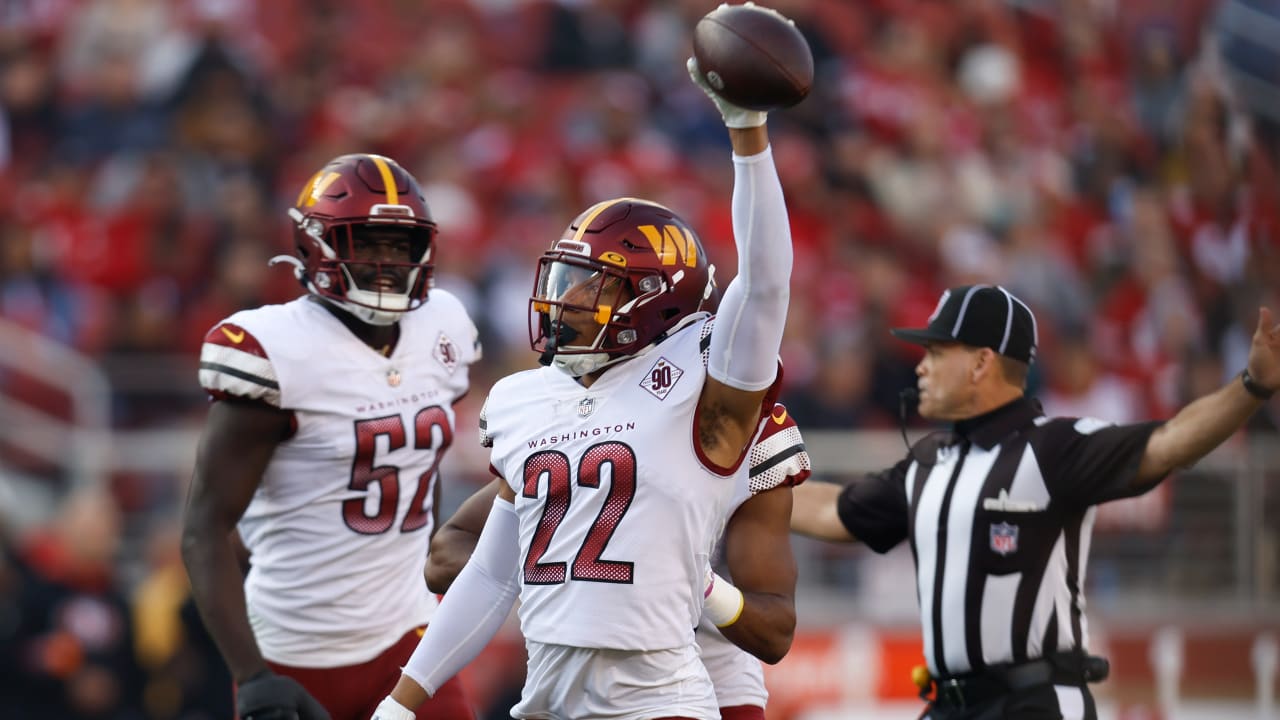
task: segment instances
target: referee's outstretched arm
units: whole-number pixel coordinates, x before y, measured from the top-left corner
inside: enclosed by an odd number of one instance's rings
[[[839,518],[837,500],[843,489],[842,485],[830,482],[811,481],[792,488],[793,503],[791,521],[791,531],[813,538],[827,541],[850,542],[857,540]]]
[[[1133,484],[1144,487],[1153,484],[1175,469],[1193,464],[1237,431],[1245,422],[1280,386],[1280,327],[1269,308],[1261,307],[1245,370],[1223,387],[1190,403],[1155,431],[1149,439]]]

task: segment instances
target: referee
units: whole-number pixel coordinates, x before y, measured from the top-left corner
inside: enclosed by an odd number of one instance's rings
[[[922,438],[893,468],[841,485],[809,482],[794,489],[792,530],[820,539],[863,542],[881,554],[906,539],[914,554],[925,658],[930,678],[919,678],[932,720],[1017,718],[1096,719],[1096,708],[1086,683],[1106,678],[1106,661],[1087,656],[1087,626],[1081,593],[1096,504],[1146,493],[1173,469],[1190,465],[1234,433],[1280,385],[1280,329],[1268,308],[1262,308],[1245,370],[1224,387],[1191,403],[1168,421],[1118,426],[1094,419],[1047,418],[1023,390],[1037,342],[1035,318],[1027,305],[1000,286],[974,285],[946,290],[925,329],[894,329],[897,337],[925,346],[926,354],[917,366],[919,413],[926,418],[953,422],[952,429]]]

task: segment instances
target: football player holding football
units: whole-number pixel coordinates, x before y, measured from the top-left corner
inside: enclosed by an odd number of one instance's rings
[[[468,368],[480,355],[476,329],[461,303],[447,292],[431,288],[436,228],[417,181],[392,159],[359,153],[334,158],[307,182],[290,212],[297,254],[274,259],[290,263],[307,294],[291,302],[238,312],[213,327],[205,337],[198,379],[213,399],[201,441],[185,516],[182,549],[195,600],[234,677],[240,720],[367,718],[394,683],[437,605],[415,568],[422,568],[437,519],[438,464],[454,439],[454,405],[468,390]],[[421,717],[473,718],[457,682],[441,686]],[[234,547],[237,529],[251,557],[252,569],[242,578]]]
[[[777,404],[762,426],[749,455],[750,473],[735,494],[731,514],[715,555],[717,572],[723,572],[742,592],[765,591],[795,583],[796,568],[790,542],[790,516],[783,511],[789,503],[783,496],[810,476],[810,461],[798,427],[783,405]],[[701,658],[714,686],[721,720],[763,720],[768,696],[760,660],[726,639],[713,622],[705,618],[697,626],[695,635]],[[472,554],[491,505],[499,491],[501,480],[496,480],[469,497],[432,538],[426,573],[427,585],[436,593],[445,593]]]
[[[735,174],[732,211],[739,266],[714,319],[705,310],[713,289],[711,265],[696,234],[675,212],[653,202],[624,197],[595,204],[575,219],[539,260],[530,308],[532,345],[547,367],[510,375],[494,384],[481,415],[481,442],[491,448],[491,469],[502,482],[474,552],[452,586],[395,689],[374,714],[380,720],[403,720],[480,652],[503,622],[518,594],[528,660],[523,696],[511,714],[518,718],[720,718],[719,705],[693,635],[701,617],[708,617],[731,640],[773,663],[788,651],[794,632],[794,576],[765,590],[741,590],[710,573],[712,551],[751,465],[745,459],[761,423],[771,414],[780,375],[777,358],[788,307],[792,252],[787,213],[765,126],[767,113],[730,106],[703,83],[729,128]],[[790,492],[775,497],[789,513]]]

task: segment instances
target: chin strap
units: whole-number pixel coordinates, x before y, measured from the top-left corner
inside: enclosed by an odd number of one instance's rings
[[[578,337],[579,333],[573,328],[563,323],[557,323],[555,333],[550,333],[552,322],[546,314],[542,314],[541,319],[544,334],[547,335],[547,340],[539,357],[539,363],[544,366],[550,366],[555,357],[557,348],[570,343]]]
[[[563,323],[556,323],[554,333],[550,332],[552,321],[545,313],[542,317],[544,333],[547,337],[544,349],[539,356],[539,363],[544,366],[553,365],[573,377],[578,378],[602,368],[625,357],[610,358],[608,354],[603,352],[584,354],[559,355],[557,351],[562,346],[569,345],[581,335],[578,331]]]

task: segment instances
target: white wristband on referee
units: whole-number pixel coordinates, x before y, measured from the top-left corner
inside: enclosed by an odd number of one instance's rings
[[[405,707],[390,696],[386,696],[381,702],[374,711],[371,720],[415,720],[416,716],[415,712]]]
[[[720,628],[727,627],[738,620],[743,610],[745,601],[743,594],[727,580],[712,571],[709,576],[709,584],[705,592],[703,615],[715,625]]]

